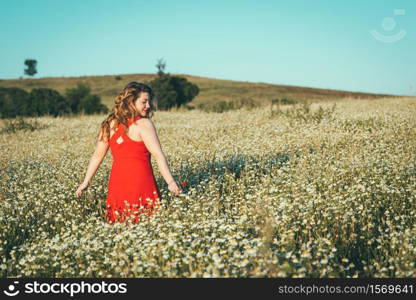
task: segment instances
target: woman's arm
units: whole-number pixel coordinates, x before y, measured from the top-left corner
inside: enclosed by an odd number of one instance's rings
[[[150,119],[142,118],[136,122],[139,126],[141,136],[146,147],[157,162],[158,167],[160,172],[168,185],[173,187],[172,190],[179,192],[181,191],[177,186],[175,181],[172,175],[165,156],[161,147],[159,139],[157,135],[155,127],[153,123]]]
[[[106,154],[109,148],[109,146],[108,142],[98,141],[96,147],[96,148],[90,160],[86,173],[85,177],[84,182],[90,184],[92,179],[101,163],[105,157]]]
[[[91,181],[97,170],[104,158],[108,150],[109,146],[108,142],[100,141],[100,139],[97,143],[96,148],[90,160],[83,183],[79,186],[76,192],[76,196],[79,197],[81,196],[83,190],[87,188],[90,185]]]

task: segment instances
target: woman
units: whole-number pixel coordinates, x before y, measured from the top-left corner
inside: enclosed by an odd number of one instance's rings
[[[181,191],[172,176],[164,154],[161,147],[154,125],[150,119],[153,114],[153,93],[150,87],[142,83],[130,81],[115,99],[115,105],[111,113],[102,123],[98,135],[98,142],[89,164],[84,181],[77,189],[76,196],[80,197],[82,193],[88,186],[110,147],[112,152],[113,160],[109,181],[106,205],[106,221],[110,223],[117,222],[125,222],[128,218],[137,224],[139,215],[143,212],[150,216],[160,204],[161,196],[153,172],[150,158],[151,154],[156,160],[158,167],[167,184],[170,191],[179,195]]]

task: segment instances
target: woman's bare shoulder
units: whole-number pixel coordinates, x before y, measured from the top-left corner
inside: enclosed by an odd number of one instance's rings
[[[140,133],[141,132],[152,132],[156,134],[156,129],[154,125],[152,120],[148,118],[141,118],[135,122]]]
[[[154,125],[151,119],[149,118],[141,118],[138,120],[136,120],[135,124],[141,127],[154,127]]]

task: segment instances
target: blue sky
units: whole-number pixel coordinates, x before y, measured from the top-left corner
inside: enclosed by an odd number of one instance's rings
[[[331,1],[317,0],[269,1],[263,0],[179,1],[95,0],[20,0],[16,1],[0,0],[0,79],[23,77],[24,61],[27,57],[38,60],[38,73],[35,77],[106,75],[134,73],[155,73],[157,60],[162,57],[166,62],[166,71],[170,72],[223,79],[293,85],[344,90],[405,95],[416,95],[416,1],[412,0],[369,0]]]

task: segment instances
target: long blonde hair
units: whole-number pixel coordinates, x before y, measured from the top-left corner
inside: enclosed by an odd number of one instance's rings
[[[142,92],[146,92],[149,93],[149,97],[150,107],[149,113],[147,117],[150,118],[153,116],[153,109],[154,111],[153,101],[154,95],[152,89],[147,85],[143,83],[135,82],[130,82],[124,87],[120,93],[116,96],[114,100],[115,104],[111,112],[101,124],[99,132],[97,136],[99,141],[108,141],[110,136],[110,130],[117,128],[120,123],[125,124],[125,131],[127,131],[128,125],[128,120],[137,117],[139,114],[136,109],[134,104],[137,98],[139,98]],[[109,126],[113,120],[116,120],[113,125],[113,129]]]

